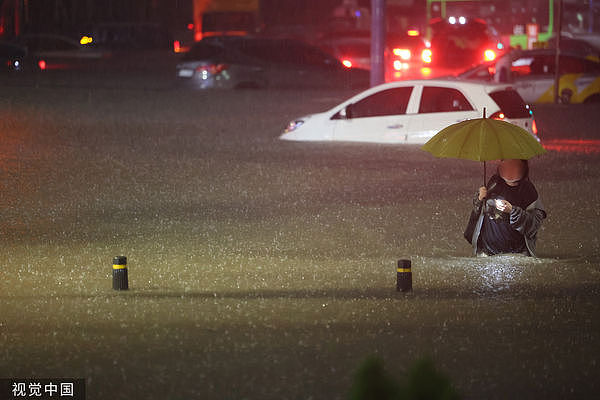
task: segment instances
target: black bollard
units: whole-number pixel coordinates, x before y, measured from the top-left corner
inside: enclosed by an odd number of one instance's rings
[[[412,281],[411,260],[400,259],[402,260],[398,260],[397,275],[397,291],[407,292],[408,291],[412,291]]]
[[[123,256],[118,256],[113,258],[113,290],[128,290],[128,284],[127,261],[127,257]]]

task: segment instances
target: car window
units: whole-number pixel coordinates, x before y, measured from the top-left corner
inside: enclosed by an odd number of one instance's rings
[[[517,60],[518,61],[513,62],[513,66],[511,70],[519,75],[541,76],[554,74],[554,56],[550,55],[536,55],[538,56],[529,57]],[[517,64],[520,68],[515,71],[515,67]]]
[[[70,51],[77,50],[80,48],[76,44],[63,40],[56,38],[45,38],[42,45],[45,48],[49,50],[55,50],[59,51],[63,50]]]
[[[197,42],[182,58],[187,61],[194,60],[207,60],[222,54],[224,49],[220,46],[210,44],[202,42]]]
[[[246,56],[259,59],[267,62],[276,63],[282,63],[286,62],[286,49],[284,41],[266,40],[244,40],[239,43],[239,51]]]
[[[246,40],[241,43],[240,51],[250,57],[255,58],[271,63],[289,65],[329,66],[337,64],[337,60],[333,57],[325,53],[318,48],[306,45],[302,43],[291,40],[272,40],[267,39],[263,40]]]
[[[570,56],[561,56],[560,61],[560,72],[564,74],[571,73],[593,73],[597,74],[600,73],[600,64],[596,62],[580,57]]]
[[[600,63],[586,59],[585,61],[584,59],[584,73],[600,74]]]
[[[516,90],[506,89],[508,90],[501,90],[490,93],[490,96],[500,108],[507,118],[529,118],[531,115],[525,103]]]
[[[400,115],[405,114],[413,87],[402,87],[383,90],[358,101],[351,106],[351,118],[362,118],[380,116]]]
[[[282,60],[286,63],[302,65],[319,66],[325,66],[338,63],[335,59],[317,48],[303,44],[303,43],[292,41],[288,41],[284,46],[284,50],[281,52]]]
[[[511,67],[511,73],[513,77],[526,76],[531,74],[531,65],[534,59],[533,57],[522,57],[513,61]]]
[[[453,88],[437,87],[432,87],[428,86],[423,88],[419,109],[419,113],[451,112],[456,111],[469,111],[474,109],[462,93],[458,90]]]
[[[555,70],[555,56],[550,54],[545,55],[540,55],[532,57],[523,57],[516,60],[512,63],[511,71],[514,76],[544,76],[553,75]],[[600,73],[600,64],[580,57],[570,56],[561,56],[559,69],[561,74],[596,73]]]
[[[584,59],[573,57],[567,56],[560,58],[560,64],[559,69],[560,73],[583,73],[585,68],[584,63]]]

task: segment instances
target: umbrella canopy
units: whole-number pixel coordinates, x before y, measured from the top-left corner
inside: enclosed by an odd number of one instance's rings
[[[543,155],[546,151],[536,139],[528,132],[519,126],[503,121],[484,118],[463,121],[452,125],[443,129],[422,146],[422,149],[440,158],[450,158],[465,159],[477,161],[485,161],[507,159],[529,159],[537,155]]]
[[[504,121],[485,118],[485,110],[483,118],[468,120],[451,125],[443,129],[420,148],[438,157],[464,159],[484,162],[484,186],[486,182],[485,161],[508,159],[529,159],[537,155],[543,155],[546,151],[541,145],[529,132],[518,126]]]

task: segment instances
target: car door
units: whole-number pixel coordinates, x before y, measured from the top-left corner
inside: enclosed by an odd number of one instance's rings
[[[413,137],[413,141],[424,143],[442,129],[448,126],[461,121],[481,117],[471,102],[463,92],[457,88],[450,87],[426,86],[418,89],[417,93],[420,94],[419,101],[418,113],[413,116],[413,131],[411,134]]]
[[[554,61],[547,55],[522,56],[512,62],[511,75],[513,76],[515,88],[526,103],[531,103],[538,102],[542,95],[552,87],[554,80]]]
[[[560,102],[564,104],[583,102],[587,96],[594,91],[593,86],[596,82],[596,91],[600,82],[598,79],[598,64],[577,56],[560,55],[560,72],[559,89],[558,93]],[[554,101],[554,60],[552,60],[552,82],[548,88],[538,97],[537,101],[541,103],[550,103]],[[592,74],[595,68],[596,74]]]
[[[406,113],[413,90],[413,86],[404,86],[406,87],[387,88],[368,95],[346,106],[342,112],[338,113],[333,133],[333,139],[343,141],[357,141],[387,143],[404,143],[409,142],[408,137],[410,117]]]

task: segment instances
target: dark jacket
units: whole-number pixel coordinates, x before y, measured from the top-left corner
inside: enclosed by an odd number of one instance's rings
[[[524,237],[526,247],[525,251],[531,256],[536,256],[536,247],[537,233],[546,215],[545,210],[536,190],[536,189],[526,176],[519,184],[518,188],[519,194],[519,201],[510,201],[513,207],[508,219],[510,226]],[[471,213],[467,227],[464,234],[466,240],[470,242],[473,247],[473,254],[477,254],[481,250],[479,240],[485,216],[485,200],[479,201],[477,194],[473,203],[473,209]],[[496,174],[490,178],[486,187],[488,188],[488,194],[487,198],[493,198],[495,193],[500,192],[506,188],[506,184],[502,178]]]

